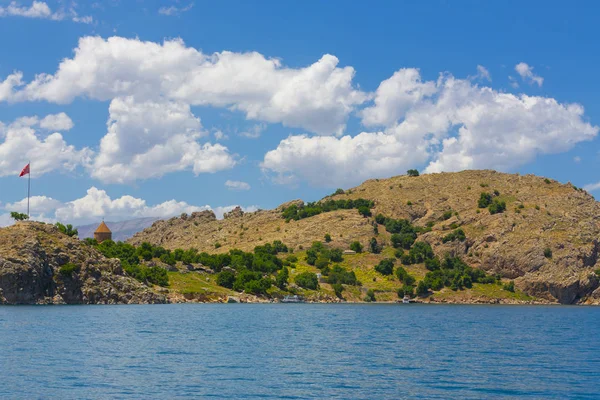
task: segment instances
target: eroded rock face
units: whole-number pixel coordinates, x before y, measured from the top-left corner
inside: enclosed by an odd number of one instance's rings
[[[130,277],[126,276],[118,260],[105,258],[95,250],[74,239],[62,234],[51,225],[33,222],[23,222],[7,228],[0,229],[0,303],[7,304],[103,304],[162,303],[166,302],[165,296],[156,293],[151,289]],[[64,266],[73,265],[74,269],[69,272]]]
[[[232,211],[224,213],[224,219],[234,218],[239,217],[241,217],[245,214],[240,206],[236,206]]]

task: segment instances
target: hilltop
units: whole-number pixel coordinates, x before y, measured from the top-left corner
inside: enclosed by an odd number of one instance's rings
[[[357,241],[367,250],[373,237],[381,250],[378,254],[366,253],[344,255],[343,267],[354,272],[364,286],[348,299],[361,299],[365,291],[372,288],[380,299],[396,300],[396,290],[403,285],[393,276],[384,276],[373,270],[382,259],[400,256],[395,265],[400,267],[402,258],[393,246],[386,220],[407,220],[418,241],[430,245],[436,258],[459,257],[466,265],[498,278],[505,285],[514,279],[515,291],[502,291],[501,286],[476,284],[466,290],[453,291],[447,288],[430,291],[423,301],[530,301],[570,303],[597,303],[600,295],[597,267],[600,231],[600,204],[588,193],[571,185],[531,175],[506,174],[488,170],[395,177],[369,180],[357,187],[328,196],[321,202],[364,199],[372,201],[371,216],[362,216],[355,208],[334,210],[296,220],[284,218],[283,212],[294,206],[302,208],[304,201],[296,200],[283,204],[275,209],[246,213],[237,208],[219,221],[210,210],[155,222],[152,226],[134,235],[128,242],[136,246],[146,242],[172,250],[194,248],[200,252],[223,254],[235,249],[250,251],[256,246],[279,240],[289,247],[300,261],[292,265],[292,275],[307,271],[320,272],[306,261],[306,251],[316,241],[324,241],[326,234],[331,240],[324,245],[329,249],[349,249],[352,242]],[[403,267],[420,282],[429,270],[418,260]],[[322,282],[322,293],[331,294],[331,287]]]
[[[166,297],[156,292],[151,288],[128,276],[124,271],[119,260],[106,258],[93,248],[76,239],[63,234],[53,225],[29,221],[19,222],[12,226],[0,229],[0,304],[81,304],[166,303]]]
[[[147,217],[143,218],[139,218],[115,222],[105,222],[110,228],[113,240],[118,241],[124,241],[128,239],[138,232],[150,226],[160,218],[154,217]],[[77,226],[78,236],[80,239],[93,238],[94,233],[98,226],[98,222],[92,224]]]

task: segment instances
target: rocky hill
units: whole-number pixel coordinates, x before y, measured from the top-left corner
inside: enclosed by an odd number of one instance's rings
[[[526,295],[541,301],[565,303],[597,303],[600,298],[599,279],[597,274],[600,231],[600,204],[588,193],[573,186],[531,175],[505,174],[492,171],[465,171],[457,173],[430,174],[414,177],[406,176],[369,180],[358,186],[322,200],[364,199],[373,200],[372,217],[363,217],[354,209],[337,210],[286,223],[281,212],[293,204],[304,204],[299,199],[282,205],[276,209],[245,214],[238,208],[221,220],[217,220],[212,212],[207,211],[156,222],[149,228],[136,234],[129,242],[135,245],[147,242],[170,249],[193,247],[211,253],[223,253],[235,248],[249,251],[257,245],[280,240],[297,252],[310,247],[312,242],[323,239],[327,233],[331,238],[330,247],[348,249],[351,242],[359,241],[366,247],[373,236],[385,247],[383,252],[370,258],[366,266],[364,257],[345,264],[351,268],[373,269],[378,260],[391,254],[391,236],[381,224],[377,224],[374,218],[378,213],[390,218],[406,219],[422,229],[418,239],[431,245],[436,255],[442,257],[447,254],[461,257],[468,265],[515,282],[516,287]],[[479,207],[478,203],[482,193],[506,207],[503,212],[491,213],[487,207]],[[447,234],[462,228],[467,240],[444,240]],[[431,297],[443,298],[442,292]]]
[[[136,303],[166,303],[165,296],[155,293],[152,289],[129,277],[124,273],[119,260],[106,258],[95,250],[76,239],[62,234],[52,225],[34,222],[20,222],[12,226],[0,229],[0,304],[103,304]]]

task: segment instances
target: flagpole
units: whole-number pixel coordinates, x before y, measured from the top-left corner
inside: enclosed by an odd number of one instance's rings
[[[27,212],[28,218],[30,215],[30,191],[31,173],[31,169],[30,160],[29,162],[29,166],[28,183],[28,195],[27,208]]]

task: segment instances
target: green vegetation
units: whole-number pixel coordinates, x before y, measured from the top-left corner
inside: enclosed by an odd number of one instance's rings
[[[414,169],[410,169],[407,171],[407,175],[411,177],[415,177],[419,176],[419,174],[418,170]]]
[[[334,285],[335,284],[342,284],[360,286],[361,284],[357,279],[354,271],[348,271],[338,265],[336,265],[329,271],[329,275],[327,279],[327,283]]]
[[[445,243],[458,240],[458,241],[462,241],[461,242],[466,240],[466,236],[463,230],[459,228],[450,233],[446,235],[442,238],[442,242]]]
[[[358,241],[355,241],[350,244],[350,249],[356,252],[357,253],[362,253],[363,249],[363,248],[362,244]]]
[[[503,289],[510,292],[514,293],[515,292],[515,288],[514,281],[511,281],[503,285]]]
[[[370,252],[374,254],[378,254],[380,253],[382,249],[380,245],[378,243],[376,238],[374,237],[370,240],[369,244],[369,248]]]
[[[494,192],[494,196],[491,194],[486,192],[482,192],[478,201],[478,208],[488,208],[490,214],[495,214],[504,212],[506,209],[506,202],[493,197],[497,197],[501,194],[496,190]]]
[[[544,181],[546,184],[550,184],[552,182],[547,178],[545,178]]]
[[[59,272],[61,276],[66,277],[71,277],[74,272],[76,273],[80,271],[80,266],[72,263],[66,263],[59,268]]]
[[[548,247],[544,249],[544,256],[549,259],[553,258],[552,257],[552,250]]]
[[[503,213],[506,209],[506,203],[497,199],[494,199],[492,203],[488,207],[490,214],[492,214]]]
[[[79,231],[70,224],[66,225],[66,226],[59,222],[58,221],[55,225],[58,230],[62,233],[70,237],[77,236]]]
[[[235,281],[235,273],[231,271],[227,270],[226,271],[222,271],[218,274],[217,275],[217,285],[231,289],[232,289]]]
[[[375,293],[373,289],[369,289],[367,292],[365,299],[366,302],[376,302]]]
[[[329,200],[322,202],[313,202],[302,205],[292,205],[283,210],[282,217],[288,222],[291,220],[299,220],[320,214],[324,212],[329,212],[342,209],[358,209],[363,216],[367,210],[370,217],[370,209],[374,207],[374,202],[370,200],[360,199],[355,200]]]
[[[11,212],[10,214],[11,218],[15,220],[16,221],[21,221],[28,220],[29,218],[29,216],[27,214],[15,212]]]
[[[326,233],[324,237],[325,242],[328,243],[332,241],[331,235],[328,233]]]
[[[372,216],[372,214],[369,206],[361,206],[357,208],[359,213],[360,214],[364,217],[368,217]]]
[[[395,260],[390,258],[387,258],[381,261],[375,266],[375,270],[383,275],[392,275],[393,273],[394,266]]]
[[[453,211],[451,210],[444,212],[441,218],[441,220],[447,220],[451,218],[453,214]]]
[[[319,288],[318,278],[315,273],[309,272],[305,272],[298,274],[295,278],[295,283],[299,286],[306,289],[315,290]]]
[[[492,204],[492,196],[491,194],[486,192],[482,192],[478,201],[478,207],[481,208],[485,208]]]
[[[473,283],[496,283],[496,278],[487,274],[481,270],[472,268],[465,263],[458,257],[453,257],[447,256],[442,263],[440,263],[439,269],[434,269],[426,274],[423,281],[427,288],[436,291],[448,286],[453,290],[461,290],[465,288],[471,288]]]
[[[279,289],[283,290],[287,289],[289,277],[289,271],[287,267],[283,267],[279,272],[276,277],[275,284]]]
[[[396,271],[396,275],[401,282],[402,282],[404,286],[407,286],[412,287],[416,281],[414,277],[409,274],[403,267],[399,267]]]
[[[334,195],[338,195],[345,194],[345,191],[343,189],[339,188],[332,194]]]

